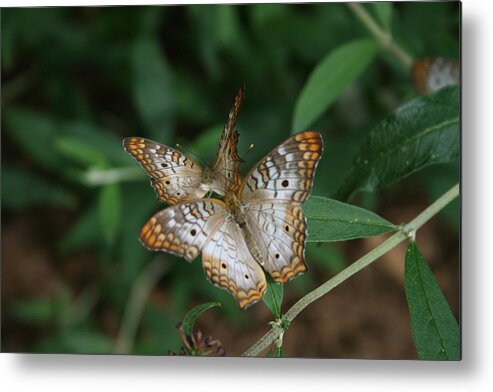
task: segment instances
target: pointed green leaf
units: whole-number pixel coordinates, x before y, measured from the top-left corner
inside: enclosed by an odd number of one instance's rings
[[[56,121],[43,114],[18,108],[8,108],[5,112],[6,129],[14,140],[29,156],[34,162],[47,169],[58,171],[63,165],[63,160],[54,151],[53,139],[60,134],[60,130]]]
[[[92,148],[96,152],[103,156],[107,161],[116,165],[131,165],[132,159],[122,148],[121,142],[122,140],[111,130],[89,122],[79,121],[69,121],[61,125],[64,131],[64,137],[67,133],[72,140],[77,140],[83,143],[88,147]]]
[[[94,166],[101,167],[105,166],[106,160],[104,155],[102,154],[89,144],[77,138],[71,137],[61,137],[55,140],[55,147],[58,152],[75,162],[85,166]]]
[[[279,358],[283,357],[283,352],[282,347],[280,347],[276,345],[274,345],[274,347],[268,352],[267,357],[275,358]]]
[[[197,306],[190,310],[185,316],[183,320],[183,324],[184,332],[186,336],[190,336],[192,334],[195,322],[198,317],[205,311],[213,307],[222,306],[221,302],[209,302]]]
[[[91,159],[95,159],[96,152],[110,162],[120,165],[128,165],[132,158],[121,148],[121,139],[108,130],[87,122],[77,121],[67,121],[29,110],[10,108],[5,112],[6,129],[15,141],[29,156],[33,161],[43,167],[57,173],[67,165],[63,157],[68,155],[80,161],[82,157],[88,158],[86,149],[90,148],[94,150]],[[77,151],[76,140],[85,151]]]
[[[435,360],[460,360],[460,332],[457,322],[432,273],[416,246],[415,242],[411,242],[407,248],[405,260],[405,290],[411,318],[413,337],[420,359]]]
[[[99,214],[101,227],[104,235],[108,243],[112,243],[116,238],[119,229],[121,213],[122,208],[121,207],[122,202],[121,199],[121,193],[119,184],[113,183],[102,188],[99,195]]]
[[[372,236],[391,231],[396,229],[395,225],[382,218],[373,212],[328,198],[317,196],[311,196],[304,205],[303,209],[308,221],[308,242],[316,242],[339,241]]]
[[[266,274],[267,285],[267,289],[263,296],[263,300],[266,305],[277,319],[281,317],[281,309],[283,297],[283,284],[274,282],[270,276],[270,275]]]
[[[342,185],[334,195],[335,199],[346,200],[357,190],[373,191],[383,187],[411,174],[429,165],[449,162],[458,158],[460,145],[459,140],[459,103],[460,95],[458,86],[449,86],[429,95],[418,97],[401,106],[376,126],[368,135],[348,172]]]
[[[330,52],[316,67],[309,77],[296,103],[293,121],[293,132],[299,131],[309,128],[338,97],[347,86],[361,74],[377,53],[378,48],[378,44],[374,41],[370,39],[361,39],[344,44]]]
[[[19,210],[33,206],[47,206],[47,205],[59,207],[74,207],[76,203],[74,196],[63,188],[48,181],[41,177],[29,172],[10,167],[5,166],[2,168],[1,185],[2,206],[7,209]]]
[[[59,243],[59,248],[60,252],[65,253],[69,252],[75,249],[91,245],[98,244],[101,242],[101,227],[96,204],[89,207],[79,215],[76,222],[72,225],[63,239]]]

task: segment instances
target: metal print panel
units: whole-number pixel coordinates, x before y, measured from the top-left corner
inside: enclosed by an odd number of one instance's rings
[[[346,3],[22,8],[1,10],[2,59],[1,252],[2,352],[265,357],[461,360],[460,319],[460,3],[456,2]]]

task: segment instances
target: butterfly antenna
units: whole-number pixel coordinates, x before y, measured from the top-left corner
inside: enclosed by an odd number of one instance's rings
[[[188,154],[191,155],[198,160],[200,160],[204,165],[208,165],[208,161],[206,159],[190,150],[182,145],[178,143],[176,143],[176,146],[184,151]]]
[[[250,144],[247,150],[242,158],[243,161],[245,161],[247,156],[254,147],[254,144],[252,144],[254,143]]]

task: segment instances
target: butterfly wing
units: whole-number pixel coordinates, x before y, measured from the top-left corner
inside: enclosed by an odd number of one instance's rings
[[[206,275],[211,282],[229,291],[237,300],[241,308],[245,308],[251,304],[261,299],[266,287],[265,275],[261,268],[249,252],[241,232],[237,224],[229,218],[228,212],[223,202],[215,199],[203,199],[181,203],[169,207],[155,214],[143,227],[140,234],[140,241],[151,250],[161,250],[184,257],[189,261],[195,259],[202,250],[203,267]]]
[[[448,59],[441,57],[437,57],[433,58],[422,58],[415,61],[412,67],[413,76],[417,90],[422,95],[436,91],[443,87],[452,84],[459,84],[460,82],[459,62],[456,60]]]
[[[220,201],[215,199],[202,199],[199,200],[184,202],[171,206],[156,213],[142,228],[140,234],[140,240],[148,249],[157,251],[162,250],[180,256],[184,257],[190,262],[198,256],[206,242],[224,221],[227,214],[224,204]]]
[[[307,224],[304,214],[300,206],[287,203],[255,203],[248,206],[247,220],[251,233],[252,240],[257,248],[262,263],[264,268],[276,282],[284,283],[307,270],[304,260],[304,254]]]
[[[265,156],[250,172],[245,178],[240,189],[242,200],[245,205],[247,224],[245,229],[250,234],[246,237],[251,240],[250,248],[257,249],[259,261],[276,282],[285,282],[305,271],[304,254],[307,224],[301,206],[311,192],[314,174],[323,149],[323,143],[320,133],[307,131],[294,135]]]
[[[205,273],[209,280],[216,285],[229,291],[236,299],[240,307],[244,309],[261,299],[266,288],[266,282],[265,275],[262,269],[252,256],[248,248],[243,235],[239,227],[233,220],[229,220],[222,225],[212,236],[209,241],[205,244],[202,255],[203,265]]]
[[[240,191],[241,198],[244,203],[258,201],[263,203],[267,201],[282,202],[301,204],[306,200],[312,188],[315,170],[323,150],[323,144],[321,136],[318,132],[306,131],[294,135],[275,148],[255,165],[243,180]]]
[[[209,190],[203,186],[203,171],[199,164],[190,158],[178,151],[169,147],[147,139],[134,137],[129,137],[124,139],[123,144],[124,149],[136,159],[150,177],[152,185],[156,193],[159,200],[173,205],[182,200],[201,198]]]
[[[239,112],[244,96],[244,89],[241,87],[236,96],[227,121],[222,132],[217,153],[215,162],[212,169],[214,179],[211,188],[218,194],[223,195],[235,184],[240,184],[240,167],[242,160],[237,153],[237,149],[239,134],[237,130],[235,129]]]

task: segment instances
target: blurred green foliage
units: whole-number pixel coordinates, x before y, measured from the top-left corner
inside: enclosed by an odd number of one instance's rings
[[[38,211],[63,211],[71,222],[54,244],[56,263],[63,263],[64,257],[84,251],[89,253],[87,261],[98,265],[98,276],[82,280],[82,290],[70,287],[63,274],[59,275],[63,289],[50,298],[13,298],[3,308],[2,319],[30,325],[49,326],[49,333],[40,332],[38,340],[13,350],[48,352],[112,352],[116,336],[115,327],[105,326],[101,314],[120,321],[135,281],[155,255],[145,249],[136,238],[141,226],[151,214],[164,206],[158,202],[143,173],[120,177],[113,183],[113,175],[134,170],[136,164],[120,145],[125,136],[144,136],[172,146],[178,143],[209,161],[215,156],[219,135],[237,88],[246,84],[246,97],[238,122],[240,137],[239,151],[242,156],[252,142],[256,146],[246,158],[245,170],[304,123],[323,134],[326,148],[316,176],[314,195],[329,196],[339,187],[368,132],[396,107],[417,95],[410,74],[392,56],[381,50],[374,54],[374,44],[355,50],[352,74],[326,102],[308,102],[309,120],[293,120],[309,76],[334,50],[352,42],[369,42],[370,35],[343,3],[299,5],[283,4],[120,7],[12,8],[1,10],[2,84],[2,230],[20,214],[31,214],[33,219],[49,219]],[[224,306],[216,311],[229,320],[232,327],[242,330],[251,326],[251,317],[238,309],[232,296],[207,282],[198,259],[191,264],[170,255],[161,256],[170,267],[158,281],[168,301],[164,311],[153,302],[146,305],[133,353],[162,354],[180,347],[174,324],[197,302],[220,301]],[[459,3],[376,3],[368,6],[369,11],[412,57],[441,56],[459,57]],[[404,181],[420,184],[431,199],[458,181],[458,165],[454,163],[425,169]],[[338,249],[325,243],[308,247],[309,262],[332,275],[347,263]],[[306,274],[286,287],[302,293],[314,285],[314,275]],[[446,218],[458,228],[458,206],[447,208]],[[323,83],[332,75],[321,75]],[[10,335],[2,334],[4,345]],[[368,200],[360,196],[356,203]]]

